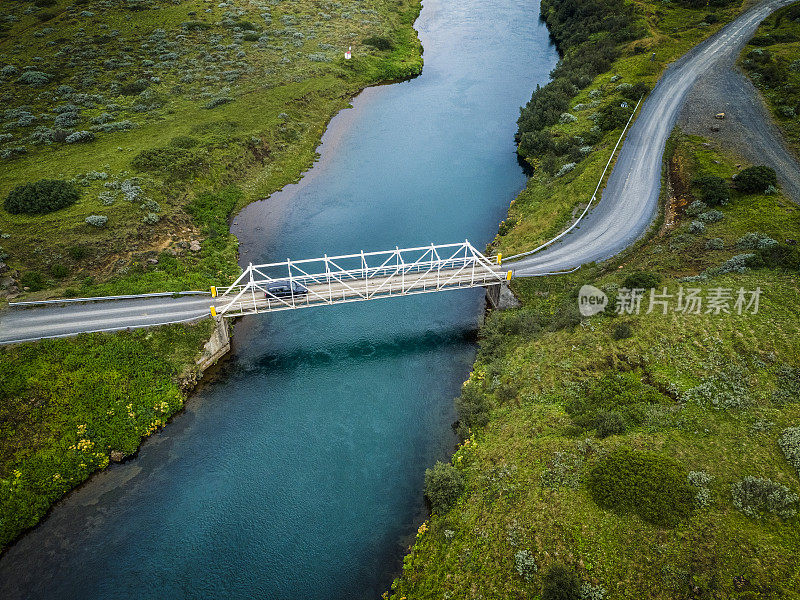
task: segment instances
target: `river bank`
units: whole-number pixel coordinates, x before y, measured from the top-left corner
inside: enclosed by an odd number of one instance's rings
[[[159,597],[169,590],[192,597],[200,581],[207,594],[227,595],[261,593],[276,598],[317,597],[374,597],[387,587],[402,556],[404,541],[424,517],[421,491],[423,468],[453,450],[451,401],[475,356],[472,336],[484,307],[481,292],[463,292],[292,313],[269,319],[247,318],[237,324],[235,349],[216,382],[201,388],[178,419],[143,446],[137,458],[104,473],[63,504],[0,560],[0,571],[15,579],[3,592],[69,596],[77,587],[96,597]],[[489,241],[508,203],[525,183],[514,154],[513,121],[521,104],[557,61],[544,28],[527,2],[453,4],[429,2],[417,24],[425,46],[426,68],[422,76],[406,83],[367,90],[337,119],[358,117],[343,131],[334,153],[319,162],[325,176],[314,175],[297,195],[250,205],[236,220],[245,260],[260,262],[274,256],[304,256],[464,239]]]
[[[635,247],[601,265],[590,265],[561,278],[518,280],[511,284],[524,304],[520,310],[493,314],[482,329],[478,358],[457,402],[463,435],[460,449],[430,482],[440,505],[423,525],[387,598],[486,595],[586,598],[775,597],[798,593],[792,565],[796,548],[797,464],[791,445],[798,418],[796,403],[784,402],[796,387],[798,347],[790,333],[800,317],[789,297],[796,293],[797,252],[790,249],[800,222],[784,194],[741,194],[730,178],[743,165],[719,142],[676,133],[667,146],[664,165],[670,210],[663,224]],[[690,318],[638,308],[615,314],[624,288],[663,286],[674,292],[681,286],[723,286],[767,289],[762,312],[737,321],[709,316]],[[747,239],[764,234],[787,252],[787,261],[756,261],[734,273],[722,266],[747,249]],[[496,243],[502,250],[509,230],[541,227],[524,192]],[[705,193],[697,182],[713,175],[731,189],[731,198],[706,221]],[[578,288],[591,283],[608,297],[608,309],[588,319],[578,312]],[[605,97],[607,79],[622,71],[614,65],[600,78],[601,94],[582,93],[571,101]],[[545,175],[541,202],[551,197],[553,180],[570,177]],[[751,497],[742,496],[742,481],[759,477]],[[781,507],[762,503],[768,488],[781,498]],[[645,474],[655,471],[672,483],[659,488]],[[575,180],[593,187],[597,181],[585,169]],[[565,135],[557,125],[545,134]]]
[[[63,148],[57,146],[31,147],[28,156],[7,161],[0,184],[3,191],[31,177],[57,173],[77,176],[83,198],[73,207],[42,217],[18,217],[0,212],[2,241],[3,290],[16,296],[27,277],[38,282],[27,290],[28,298],[99,295],[189,289],[218,285],[237,273],[238,241],[228,233],[229,218],[244,205],[296,180],[314,163],[317,147],[328,123],[365,86],[417,76],[422,67],[421,49],[413,25],[422,5],[414,1],[398,4],[377,3],[348,36],[360,35],[369,40],[380,32],[391,47],[378,50],[360,38],[351,41],[357,49],[352,61],[299,54],[297,63],[254,81],[252,65],[233,86],[235,98],[212,109],[197,108],[187,89],[173,94],[168,105],[158,91],[172,81],[172,76],[149,84],[143,93],[154,105],[134,127],[88,145]],[[130,455],[140,441],[159,429],[184,403],[193,381],[201,376],[195,361],[212,362],[221,355],[219,347],[203,360],[203,346],[216,337],[209,326],[167,327],[153,336],[147,333],[91,335],[0,350],[8,368],[2,372],[5,428],[0,447],[0,547],[7,544],[42,516],[53,501],[108,462],[110,453]],[[167,9],[150,7],[136,17],[156,46],[190,45],[192,51],[210,42],[218,32],[250,60],[276,48],[249,39],[238,25],[204,21],[187,36],[181,20],[197,3],[189,1]],[[91,385],[90,380],[117,380],[119,370],[103,352],[114,347],[137,357],[155,353],[164,366],[140,371],[135,381],[102,388],[108,395],[95,411],[54,396],[55,387],[36,385],[39,376],[59,382],[69,378],[76,390]],[[130,159],[169,135],[181,143],[159,150],[171,155],[166,164],[127,178]],[[278,39],[315,28],[314,22],[298,19],[305,5],[298,4],[260,15],[266,36],[281,21],[303,21],[276,34]],[[316,45],[347,28],[347,18],[316,16],[327,33],[316,35]],[[114,211],[107,229],[94,231],[82,222],[83,214]],[[158,223],[147,225],[126,201],[151,203]],[[183,159],[174,153],[188,153],[202,169],[178,175],[172,172]],[[35,26],[16,38],[27,52],[39,44]],[[126,184],[131,194],[107,206],[96,197],[117,196]],[[91,442],[87,457],[71,456],[70,447]],[[93,19],[99,23],[117,18],[116,11],[104,8]],[[146,34],[126,24],[121,35],[145,39]],[[134,414],[108,429],[108,415]],[[72,18],[68,10],[56,21],[69,32]],[[231,18],[246,27],[252,15],[240,11]],[[77,107],[79,121],[100,111]],[[64,373],[56,365],[79,363],[82,368]],[[0,50],[9,44],[5,30],[0,33]],[[148,377],[146,394],[133,391]],[[152,343],[170,338],[174,349]],[[20,58],[0,54],[13,65]],[[105,161],[104,171],[90,170]],[[161,9],[156,24],[149,20]]]

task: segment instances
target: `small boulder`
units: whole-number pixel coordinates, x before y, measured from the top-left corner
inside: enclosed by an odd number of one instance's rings
[[[197,252],[201,251],[201,246],[199,242],[195,240],[192,240],[189,247],[189,250],[193,252]]]
[[[124,453],[118,450],[112,450],[110,453],[110,460],[113,462],[118,463],[123,461],[125,457]]]

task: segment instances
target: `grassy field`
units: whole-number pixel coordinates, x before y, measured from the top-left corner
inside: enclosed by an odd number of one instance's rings
[[[42,179],[72,180],[81,188],[81,199],[73,206],[42,216],[12,215],[0,209],[0,243],[5,262],[19,273],[17,288],[27,283],[32,297],[174,290],[223,284],[236,273],[236,240],[219,229],[207,244],[213,226],[229,217],[233,210],[295,181],[315,160],[315,149],[329,119],[363,86],[417,75],[422,68],[421,48],[412,26],[421,5],[414,0],[224,2],[133,0],[121,3],[87,0],[71,4],[58,0],[5,3],[0,14],[0,95],[5,107],[0,124],[0,199],[16,186]],[[84,221],[93,214],[109,218],[105,227],[93,227]],[[193,210],[204,194],[216,195],[216,201],[205,200],[203,210]],[[202,251],[188,251],[190,241],[200,241]],[[82,131],[92,141],[69,141]],[[342,54],[352,45],[353,58],[347,62]]]
[[[0,211],[0,303],[21,293],[26,299],[197,289],[223,284],[238,273],[236,239],[229,234],[229,219],[236,210],[298,179],[316,158],[315,149],[330,118],[364,86],[415,76],[422,68],[421,47],[412,26],[421,6],[417,0],[270,1],[130,0],[40,0],[2,3],[0,19],[0,202],[17,186],[47,178],[73,182],[82,193],[77,203],[48,214],[31,216]],[[128,456],[183,405],[182,377],[194,369],[194,359],[211,333],[210,323],[112,335],[99,334],[0,349],[0,549],[39,520],[59,497],[108,464],[112,450]],[[107,225],[99,228],[85,223],[92,214],[107,217]],[[346,62],[342,54],[352,45],[352,59]]]
[[[213,322],[205,321],[193,326],[175,326],[117,334],[85,334],[73,339],[51,341],[0,348],[0,508],[0,549],[4,547],[25,529],[37,523],[54,502],[97,470],[107,466],[112,452],[120,452],[120,457],[134,454],[142,439],[162,427],[173,414],[182,408],[185,398],[180,382],[193,372],[195,354],[212,332]]]
[[[796,155],[800,156],[800,73],[800,4],[795,4],[776,12],[765,20],[740,56],[740,64],[744,69],[764,96],[786,140]]]
[[[800,426],[800,342],[796,335],[800,312],[796,249],[792,268],[720,268],[742,253],[753,254],[753,238],[773,240],[761,245],[783,244],[800,236],[800,215],[794,205],[779,195],[745,195],[732,191],[728,205],[719,208],[722,217],[696,232],[685,201],[694,202],[699,192],[689,183],[673,221],[636,249],[603,266],[590,266],[565,277],[514,281],[513,288],[523,302],[522,309],[492,314],[482,331],[480,355],[457,403],[462,421],[473,424],[451,462],[464,481],[464,492],[449,510],[438,510],[423,527],[388,598],[539,598],[555,564],[577,576],[583,592],[575,598],[800,598],[800,530],[798,526],[798,459],[783,452],[778,442],[788,428]],[[727,178],[734,170],[735,159],[701,139],[677,135],[671,141],[668,154],[671,179],[690,182],[712,170]],[[665,315],[645,291],[639,312],[616,314],[628,276],[655,275],[656,287],[673,295]],[[591,283],[609,295],[608,310],[584,319],[577,310],[578,288]],[[651,471],[632,468],[623,460],[629,454],[665,467],[674,487],[691,490],[688,504]],[[761,505],[759,493],[743,498],[739,490],[745,477],[758,477],[784,504]],[[680,289],[696,288],[705,300],[699,314],[676,311]],[[735,306],[738,290],[751,291],[761,288],[759,311]],[[673,523],[655,525],[646,507],[661,506],[665,515],[684,502]],[[727,313],[711,310],[710,298],[718,287],[731,292]],[[606,464],[621,464],[600,496],[597,491]]]

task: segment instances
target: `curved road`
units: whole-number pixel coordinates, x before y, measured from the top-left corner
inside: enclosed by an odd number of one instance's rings
[[[642,106],[641,112],[628,133],[600,201],[571,233],[547,248],[533,255],[508,263],[516,276],[529,276],[566,270],[589,262],[607,259],[628,247],[647,230],[657,211],[660,188],[664,147],[686,97],[699,77],[723,61],[731,65],[762,20],[777,9],[793,3],[797,0],[773,0],[761,4],[746,12],[717,33],[694,48],[669,67]]]
[[[624,143],[601,200],[574,231],[543,251],[509,264],[517,276],[530,276],[569,269],[590,262],[609,258],[626,248],[645,232],[657,211],[664,145],[688,93],[700,76],[724,61],[733,61],[763,19],[778,8],[791,4],[797,0],[770,0],[748,11],[670,66],[645,102]],[[50,304],[27,308],[11,308],[0,313],[0,344],[74,335],[82,332],[113,331],[196,320],[209,315],[210,296],[184,296],[177,298],[161,296],[135,299],[101,300],[84,303]]]

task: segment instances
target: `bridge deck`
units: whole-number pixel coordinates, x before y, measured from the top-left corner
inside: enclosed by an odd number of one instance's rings
[[[368,300],[404,295],[417,294],[497,284],[506,277],[501,269],[479,264],[465,268],[445,269],[427,272],[402,272],[384,276],[372,274],[368,277],[352,278],[341,280],[335,276],[315,276],[316,282],[300,277],[293,279],[308,289],[308,293],[278,298],[267,294],[265,289],[256,282],[247,286],[238,286],[244,293],[235,301],[223,304],[227,299],[219,298],[216,309],[226,316],[232,317],[241,315]],[[227,291],[228,296],[238,291],[234,289]]]

